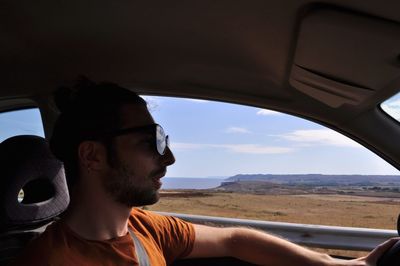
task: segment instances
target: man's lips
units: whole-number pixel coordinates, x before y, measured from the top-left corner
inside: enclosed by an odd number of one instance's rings
[[[165,176],[166,174],[166,170],[162,170],[164,171],[159,172],[154,175],[153,179],[158,180],[159,180]]]
[[[165,176],[166,174],[166,170],[163,170],[155,174],[153,178],[152,179],[154,183],[158,190],[159,189],[160,189],[162,185],[161,178]]]

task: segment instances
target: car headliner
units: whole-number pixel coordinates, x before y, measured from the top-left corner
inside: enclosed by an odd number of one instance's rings
[[[329,0],[317,3],[305,0],[243,1],[212,0],[194,1],[115,1],[93,0],[50,1],[6,0],[1,3],[1,72],[0,109],[16,108],[34,104],[25,99],[32,99],[41,109],[48,135],[56,114],[49,103],[51,93],[57,86],[70,84],[81,74],[97,81],[112,81],[143,94],[201,98],[246,104],[286,112],[316,121],[341,132],[367,146],[398,168],[400,167],[400,143],[393,141],[400,136],[400,127],[377,107],[381,102],[397,92],[400,87],[400,2],[396,1],[335,1]]]

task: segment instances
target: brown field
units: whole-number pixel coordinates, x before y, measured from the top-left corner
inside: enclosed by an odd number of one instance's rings
[[[400,199],[376,197],[368,197],[344,195],[261,195],[250,194],[204,191],[163,191],[161,194],[161,199],[156,205],[146,207],[151,210],[170,212],[237,218],[298,223],[372,228],[391,229],[395,229],[400,203]],[[332,254],[355,256],[359,256],[366,253],[362,252],[349,252],[328,250]]]

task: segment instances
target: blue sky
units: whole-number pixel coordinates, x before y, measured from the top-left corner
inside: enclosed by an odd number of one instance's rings
[[[171,140],[171,148],[176,158],[176,163],[168,169],[167,177],[205,177],[230,176],[242,173],[284,174],[309,173],[334,174],[399,174],[399,171],[370,151],[351,140],[329,129],[303,119],[267,110],[251,107],[208,101],[161,97],[146,96],[152,114],[156,121],[164,127]],[[43,136],[43,130],[40,123],[40,113],[36,110],[23,110],[18,112],[0,114],[0,141],[10,136],[20,134],[34,134]],[[382,107],[392,113],[400,119],[400,97],[396,97]]]
[[[7,138],[12,136],[25,134],[30,135],[35,135],[44,136],[43,126],[42,125],[39,111],[36,109],[24,109],[22,110],[12,111],[10,112],[0,113],[0,142]]]
[[[348,138],[322,126],[300,118],[271,111],[257,108],[207,101],[160,97],[146,97],[155,120],[162,125],[170,136],[172,149],[177,160],[175,164],[169,168],[167,176],[195,177],[212,176],[229,176],[241,173],[286,174],[304,173],[341,174],[399,174],[398,170],[370,151]]]

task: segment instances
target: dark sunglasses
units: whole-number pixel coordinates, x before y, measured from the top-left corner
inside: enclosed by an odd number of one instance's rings
[[[160,155],[164,155],[166,151],[167,147],[169,147],[169,136],[165,134],[165,132],[163,128],[158,124],[152,124],[148,125],[139,127],[125,128],[116,130],[109,133],[107,135],[114,137],[127,134],[138,132],[150,132],[154,134],[155,144],[157,151]]]

